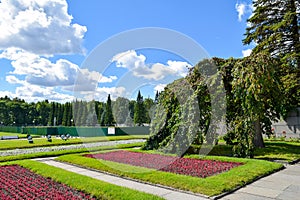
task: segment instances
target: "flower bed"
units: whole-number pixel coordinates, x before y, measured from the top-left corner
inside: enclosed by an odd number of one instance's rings
[[[0,166],[0,199],[2,200],[25,199],[23,200],[32,199],[48,199],[71,200],[88,200],[93,198],[86,194],[78,191],[63,184],[58,183],[49,179],[34,173],[20,166],[16,165],[12,165],[8,166]]]
[[[231,162],[226,162],[209,160],[205,160],[186,158],[181,158],[156,154],[150,154],[134,152],[126,151],[114,151],[112,152],[103,153],[97,154],[90,154],[84,155],[87,157],[106,160],[143,167],[155,169],[162,171],[180,174],[204,178],[210,176],[224,172],[229,170],[242,164],[243,163]]]

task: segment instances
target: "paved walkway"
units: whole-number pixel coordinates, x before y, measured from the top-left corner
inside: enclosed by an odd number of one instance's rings
[[[300,199],[300,163],[293,165],[287,165],[285,169],[261,179],[258,180],[236,191],[221,198],[223,200],[292,200],[296,200]],[[82,168],[68,164],[55,161],[51,158],[39,158],[34,160],[50,165],[64,169],[73,172],[84,175],[106,182],[117,185],[122,186],[152,194],[160,196],[166,199],[175,200],[203,200],[208,198],[203,197],[196,195],[173,190],[156,186],[141,183],[111,175]]]
[[[207,198],[196,195],[186,193],[177,191],[170,189],[165,188],[151,185],[138,182],[103,173],[78,167],[73,165],[68,164],[59,162],[53,160],[53,158],[41,158],[37,159],[34,159],[34,160],[53,166],[57,167],[62,168],[68,171],[75,172],[75,173],[91,177],[105,182],[125,187],[141,191],[159,196],[164,198],[168,200],[207,200]]]
[[[285,169],[266,177],[259,180],[240,189],[233,193],[220,199],[227,200],[275,200],[273,199],[280,200],[300,200],[300,162],[294,165],[287,165]]]

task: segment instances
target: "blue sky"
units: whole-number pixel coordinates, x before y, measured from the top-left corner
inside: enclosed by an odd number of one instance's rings
[[[111,64],[107,66],[84,66],[83,64],[97,46],[107,40],[125,31],[151,27],[162,28],[175,31],[190,38],[202,46],[208,57],[218,57],[225,58],[247,56],[253,46],[243,46],[242,42],[247,24],[246,20],[252,14],[251,0],[238,1],[234,0],[190,0],[186,1],[176,0],[85,0],[2,0],[0,4],[0,30],[0,96],[16,97],[35,102],[46,99],[61,102],[71,101],[75,97],[105,101],[109,93],[114,98],[121,96],[135,98],[137,90],[141,90],[143,95],[153,97],[156,90],[161,90],[168,82],[186,75],[186,67],[194,64],[174,53],[157,49],[127,49],[117,53],[108,60]],[[102,55],[98,55],[100,60]]]

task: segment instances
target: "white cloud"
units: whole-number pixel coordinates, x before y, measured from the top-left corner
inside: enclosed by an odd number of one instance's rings
[[[235,8],[238,13],[238,21],[242,22],[240,21],[242,21],[245,14],[247,14],[252,13],[253,9],[254,9],[252,4],[249,4],[242,2],[241,3],[237,2],[235,6]]]
[[[126,89],[123,87],[99,87],[92,91],[82,92],[83,95],[85,100],[90,100],[94,99],[99,101],[106,102],[107,98],[109,94],[111,95],[111,99],[114,100],[119,97],[124,97],[126,94]]]
[[[236,6],[236,10],[238,13],[238,20],[241,21],[242,21],[242,18],[245,13],[246,9],[246,4],[242,3],[237,3]]]
[[[156,81],[164,79],[165,77],[170,75],[175,76],[180,76],[184,77],[188,73],[188,68],[192,66],[186,62],[177,61],[173,61],[169,60],[166,64],[157,63],[151,64],[146,64],[146,58],[143,54],[138,55],[135,50],[128,50],[130,51],[123,52],[116,55],[112,58],[111,62],[116,62],[116,66],[119,67],[126,68],[132,71],[134,76],[139,77],[141,77],[150,80],[156,80]]]
[[[5,97],[6,96],[10,98],[12,98],[16,97],[12,92],[8,91],[0,91],[0,97]]]
[[[0,54],[0,58],[8,59],[12,61],[11,64],[14,69],[10,74],[17,75],[25,75],[25,81],[30,84],[49,87],[62,86],[73,86],[77,81],[77,84],[92,84],[95,88],[98,83],[112,82],[118,78],[114,76],[108,77],[104,76],[98,72],[92,71],[85,69],[81,69],[75,64],[69,61],[64,59],[60,59],[55,62],[52,62],[46,58],[27,52],[23,50],[18,50],[14,48],[10,48]],[[11,76],[5,79],[10,83],[21,83]]]
[[[6,77],[6,81],[11,84],[17,84],[22,85],[16,88],[15,92],[8,93],[11,98],[17,97],[29,101],[41,101],[45,99],[52,101],[57,101],[64,102],[72,100],[73,96],[61,92],[69,92],[74,90],[79,91],[94,91],[98,84],[99,83],[103,83],[112,82],[118,78],[115,76],[111,76],[107,77],[96,71],[90,71],[87,69],[81,69],[76,64],[64,59],[59,59],[53,63],[47,58],[38,56],[38,55],[14,48],[10,48],[0,53],[0,58],[10,60],[13,70]],[[6,96],[8,92],[0,91],[0,96]],[[75,83],[80,86],[74,88]]]
[[[155,86],[154,91],[155,95],[157,91],[160,92],[164,90],[164,88],[168,85],[166,84],[157,84],[159,85]]]
[[[54,91],[54,89],[49,87],[42,87],[34,85],[27,84],[25,83],[24,85],[16,88],[15,92],[5,91],[0,91],[0,97],[2,97],[6,96],[10,98],[18,98],[23,99],[28,102],[35,102],[42,101],[46,99],[51,100],[49,101],[63,102],[61,103],[73,101],[74,97],[73,96],[66,94],[64,94]]]
[[[25,81],[23,81],[19,79],[15,76],[9,75],[10,76],[6,76],[6,80],[8,83],[15,84],[23,84],[21,85],[25,84]]]
[[[68,14],[68,5],[66,0],[2,0],[0,4],[0,28],[1,32],[0,37],[0,49],[4,49],[12,47],[17,48],[40,55],[68,54],[77,53],[83,53],[82,43],[84,35],[87,30],[87,27],[72,23],[72,16]]]
[[[35,85],[25,84],[25,85],[18,87],[17,87],[14,95],[19,98],[23,99],[28,102],[33,102],[42,101],[46,99],[51,100],[49,101],[64,102],[69,102],[73,100],[74,98],[72,95],[64,94],[57,92],[51,87],[43,87]]]
[[[248,50],[244,50],[242,51],[243,57],[247,57],[250,56],[251,52],[252,54],[252,49],[246,49]]]
[[[111,61],[114,62],[116,62],[117,67],[119,67],[126,68],[131,70],[132,69],[140,68],[141,67],[145,67],[145,65],[146,57],[143,55],[137,55],[137,53],[133,50],[128,50],[130,51],[123,52],[118,54],[113,57]]]

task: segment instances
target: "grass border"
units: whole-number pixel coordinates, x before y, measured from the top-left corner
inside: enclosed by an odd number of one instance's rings
[[[124,177],[144,182],[148,184],[161,185],[198,194],[206,195],[212,197],[223,194],[224,192],[228,192],[254,181],[261,177],[272,173],[282,168],[283,164],[274,163],[262,160],[244,159],[232,158],[216,156],[209,156],[204,159],[209,159],[223,161],[240,162],[244,163],[244,165],[234,168],[229,171],[213,176],[205,178],[200,178],[158,171],[152,170],[145,168],[133,166],[130,165],[101,160],[101,162],[92,158],[88,158],[81,156],[84,154],[78,154],[76,155],[68,155],[57,158],[58,161],[66,162],[90,169],[111,173],[121,177]],[[185,157],[195,158],[199,158],[199,156],[191,155]],[[127,169],[127,171],[121,171],[116,169]],[[160,177],[159,181],[157,177]]]

